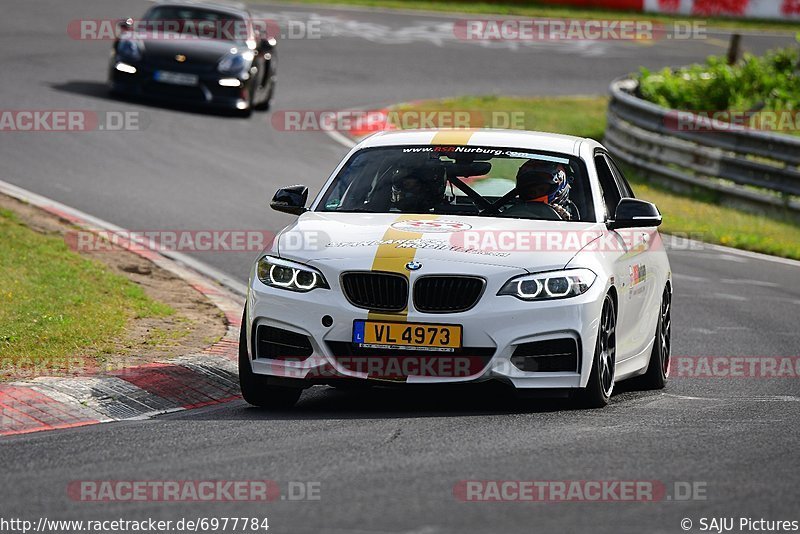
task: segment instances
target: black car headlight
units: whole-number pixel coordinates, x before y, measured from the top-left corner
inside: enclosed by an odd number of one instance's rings
[[[263,283],[269,286],[299,292],[307,292],[319,288],[329,289],[329,285],[322,274],[317,270],[305,265],[269,256],[264,256],[257,261],[257,277]]]
[[[596,274],[589,269],[582,268],[578,269],[570,269],[559,271],[545,272],[521,276],[513,278],[506,283],[497,294],[499,295],[510,295],[525,301],[559,299],[573,297],[585,293],[591,286],[596,278]]]
[[[124,39],[119,42],[117,48],[117,55],[125,59],[136,61],[141,60],[141,46],[136,41],[129,39]]]

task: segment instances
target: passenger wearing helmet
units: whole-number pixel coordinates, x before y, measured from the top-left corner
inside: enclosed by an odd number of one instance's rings
[[[521,203],[541,202],[546,204],[556,212],[562,220],[571,220],[578,217],[577,208],[570,199],[570,191],[571,187],[565,166],[560,163],[541,160],[529,160],[519,168],[516,178],[516,190]]]
[[[445,189],[445,181],[441,172],[436,173],[433,169],[421,167],[410,168],[406,167],[399,167],[391,174],[391,207],[406,213],[421,213],[429,211],[442,201]]]

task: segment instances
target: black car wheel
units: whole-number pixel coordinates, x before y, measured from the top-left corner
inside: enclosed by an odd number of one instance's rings
[[[273,97],[274,91],[275,82],[274,78],[270,79],[266,82],[266,89],[264,98],[260,103],[254,104],[253,108],[259,111],[268,111],[271,106],[271,101]],[[270,76],[268,67],[265,76]]]
[[[671,351],[671,293],[668,286],[663,292],[660,310],[653,347],[651,352],[650,361],[646,373],[639,378],[637,385],[642,389],[652,390],[663,389],[666,384]]]
[[[614,301],[610,294],[607,294],[604,300],[601,315],[591,373],[587,386],[578,396],[581,405],[588,408],[600,408],[607,405],[614,387],[616,355],[616,313]]]

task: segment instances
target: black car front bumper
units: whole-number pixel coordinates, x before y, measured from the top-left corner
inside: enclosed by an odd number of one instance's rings
[[[239,87],[233,87],[220,85],[220,80],[233,81],[235,77],[222,75],[214,70],[163,69],[160,65],[155,65],[139,62],[122,61],[113,57],[109,66],[109,84],[112,91],[125,95],[177,102],[189,105],[206,105],[225,109],[246,110],[251,108],[251,98],[252,80],[239,80]],[[168,83],[156,80],[156,71],[166,71],[187,75],[197,76],[197,83],[190,85]],[[127,72],[120,70],[120,66],[128,71],[132,66],[136,72]]]

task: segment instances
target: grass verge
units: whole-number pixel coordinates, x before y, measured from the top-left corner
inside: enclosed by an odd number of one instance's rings
[[[341,5],[391,9],[418,10],[436,12],[482,14],[480,15],[505,15],[552,18],[597,19],[615,19],[657,21],[666,23],[678,20],[685,20],[690,17],[593,8],[585,8],[543,5],[536,2],[486,2],[465,0],[283,0],[288,4]],[[720,28],[781,31],[797,31],[797,23],[783,20],[759,20],[712,17],[702,19],[712,26]]]
[[[795,117],[800,117],[794,110],[800,109],[800,76],[795,75],[800,59],[800,46],[790,46],[769,51],[761,57],[747,54],[734,65],[728,65],[726,58],[718,56],[709,56],[704,64],[694,64],[677,69],[665,68],[657,72],[642,68],[638,77],[639,86],[638,93],[644,99],[666,108],[691,111],[708,114],[714,113],[721,121],[731,121],[742,112],[750,119],[744,121],[744,125],[752,129],[775,130],[785,134],[800,135],[800,125]]]
[[[57,365],[61,362],[72,362],[75,357],[99,354],[108,349],[112,341],[120,335],[129,321],[137,318],[169,316],[174,313],[173,308],[148,297],[140,286],[113,272],[98,261],[86,259],[69,249],[61,237],[35,232],[22,223],[12,211],[0,208],[0,360],[14,364],[22,360],[29,364]]]
[[[606,111],[607,99],[596,97],[528,97],[476,96],[459,97],[409,103],[396,106],[399,111],[442,111],[451,112],[462,111],[479,112],[486,127],[497,127],[501,125],[493,124],[492,114],[509,118],[503,122],[514,122],[513,126],[522,129],[540,131],[549,131],[598,139],[602,138],[606,123]]]
[[[706,193],[699,193],[691,197],[678,194],[629,170],[625,175],[631,183],[637,196],[656,203],[664,216],[661,230],[668,233],[687,234],[703,241],[800,260],[800,227],[790,222],[743,212],[733,208],[716,204]],[[548,131],[602,140],[605,124],[607,99],[603,97],[474,97],[470,96],[398,105],[400,110],[435,111],[471,111],[484,113],[522,111],[525,118],[523,129]]]

